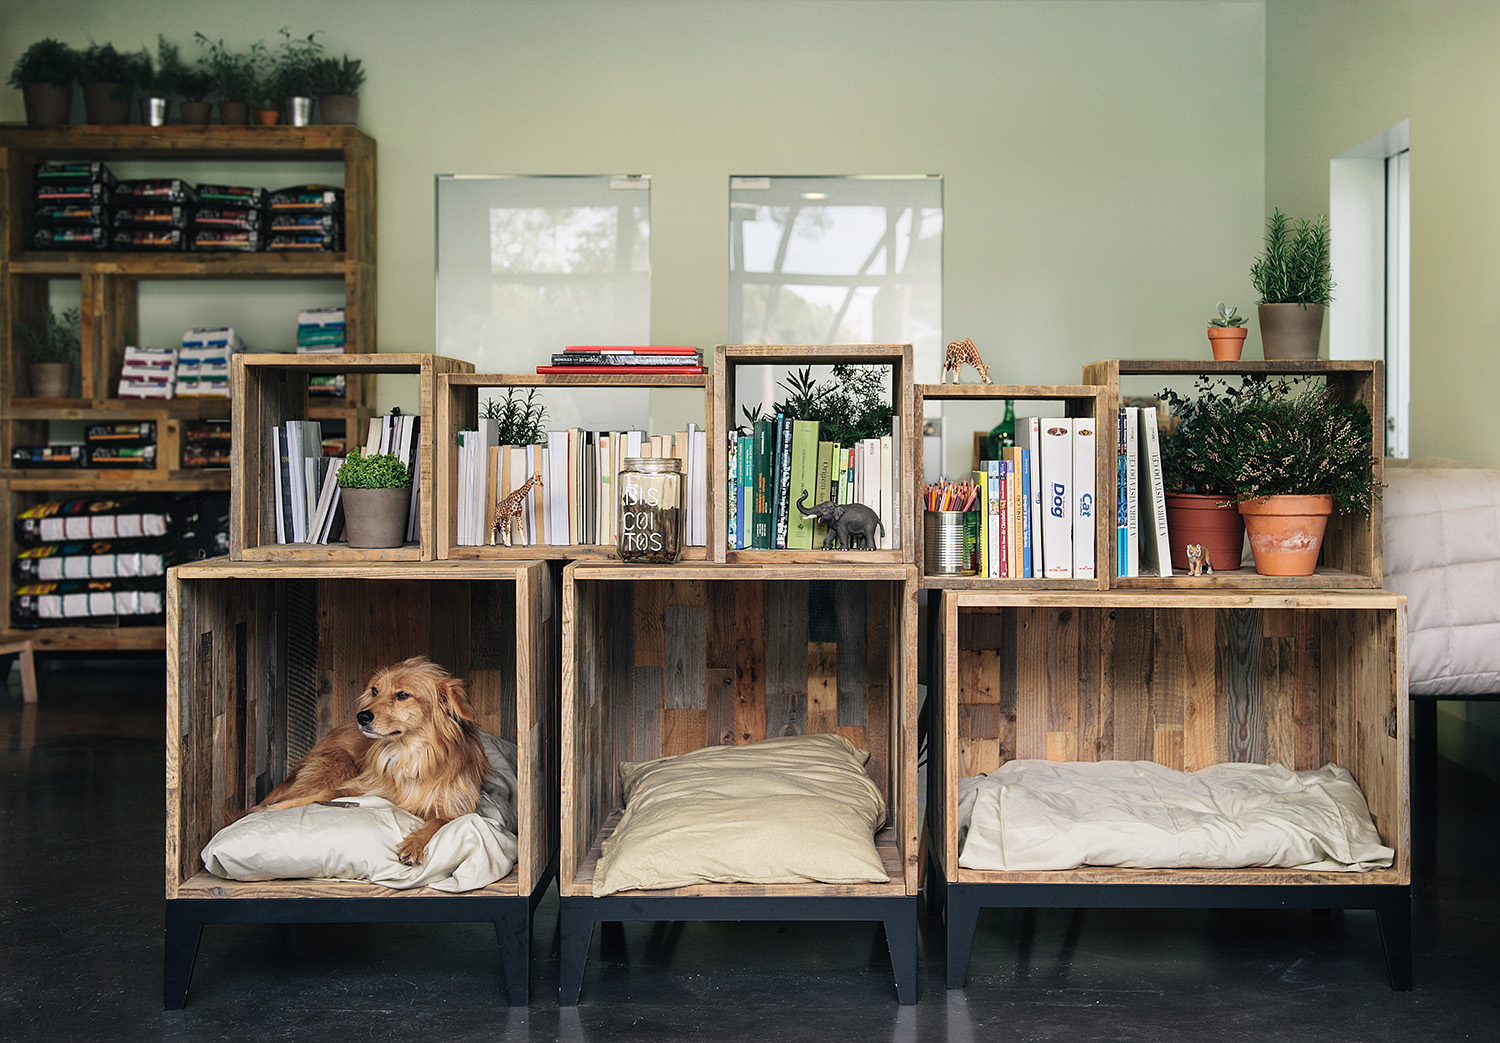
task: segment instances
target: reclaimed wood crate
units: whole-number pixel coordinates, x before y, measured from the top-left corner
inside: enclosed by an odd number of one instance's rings
[[[1105,387],[1111,405],[1117,405],[1122,394],[1157,395],[1164,382],[1191,380],[1199,376],[1235,379],[1253,375],[1324,380],[1344,401],[1364,403],[1372,418],[1372,477],[1378,487],[1382,480],[1385,451],[1385,363],[1375,360],[1320,360],[1240,361],[1116,359],[1092,363],[1083,367],[1084,382]],[[1250,566],[1234,570],[1219,569],[1210,577],[1192,577],[1180,572],[1172,577],[1120,577],[1114,575],[1116,533],[1110,529],[1110,586],[1128,589],[1202,589],[1206,587],[1292,590],[1343,589],[1379,589],[1382,585],[1383,522],[1378,499],[1368,515],[1333,514],[1329,519],[1318,566],[1313,575],[1302,577],[1261,576]],[[1122,393],[1122,381],[1130,386]]]
[[[232,431],[230,531],[230,558],[239,561],[295,562],[430,561],[436,557],[435,504],[442,491],[435,490],[435,414],[436,378],[439,373],[472,371],[473,363],[429,354],[408,353],[352,354],[277,354],[237,354],[232,361]],[[269,431],[288,420],[316,418],[320,409],[315,400],[310,403],[307,391],[309,375],[343,373],[349,380],[372,381],[378,374],[406,374],[418,378],[419,414],[417,463],[419,540],[391,549],[352,549],[346,542],[277,544],[272,455]],[[349,448],[363,446],[363,432],[348,432]]]
[[[1411,882],[1405,597],[1385,592],[1329,591],[1294,594],[1229,592],[991,592],[948,590],[942,594],[934,672],[928,830],[940,884],[951,896],[973,886],[957,914],[949,902],[949,985],[961,986],[980,905],[1273,905],[1378,908],[1386,932],[1410,932],[1398,919]],[[958,866],[957,780],[994,770],[1014,758],[1065,761],[1143,760],[1190,772],[1223,762],[1276,763],[1297,771],[1337,763],[1355,775],[1383,842],[1396,851],[1392,868],[1362,873],[1316,872],[1286,869],[1140,869],[1092,867],[1046,872],[979,871]],[[1198,888],[1192,901],[1170,894],[1170,884]],[[1399,977],[1399,957],[1391,955],[1393,982]],[[1409,986],[1409,939],[1404,974]]]
[[[476,902],[485,898],[533,901],[546,887],[555,864],[558,806],[556,789],[557,623],[555,575],[546,562],[508,562],[457,569],[435,565],[239,563],[218,559],[169,570],[165,897],[189,910],[216,904],[197,924],[256,915],[224,911],[224,904],[323,898],[349,904],[335,918],[360,919],[359,904],[368,898],[408,904],[426,899],[475,903],[471,915],[448,915],[437,919],[497,919]],[[203,870],[200,851],[212,836],[265,796],[329,726],[353,718],[355,699],[371,675],[381,666],[421,653],[464,679],[480,728],[517,744],[518,857],[510,876],[485,888],[456,895],[425,888],[399,891],[356,881],[287,880],[243,882],[220,879]],[[173,942],[168,940],[170,978]]]

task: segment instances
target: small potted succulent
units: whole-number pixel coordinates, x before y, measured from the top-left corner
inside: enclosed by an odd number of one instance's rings
[[[349,547],[371,549],[397,548],[404,544],[411,494],[412,476],[408,467],[394,453],[363,455],[361,449],[352,450],[336,474],[345,521],[345,534]]]
[[[1264,357],[1269,360],[1316,359],[1326,306],[1331,302],[1334,284],[1331,277],[1330,236],[1327,215],[1320,215],[1315,223],[1302,219],[1292,228],[1287,217],[1277,208],[1267,225],[1264,253],[1253,262],[1250,275],[1259,298],[1259,314]]]
[[[1247,335],[1246,318],[1237,314],[1237,307],[1224,305],[1222,301],[1218,305],[1218,314],[1208,322],[1207,334],[1214,359],[1222,361],[1235,361],[1241,358],[1244,342]]]
[[[127,124],[129,120],[129,107],[132,79],[138,78],[140,73],[139,63],[116,49],[111,43],[90,45],[80,53],[78,78],[83,90],[86,122],[93,124]]]
[[[74,369],[81,352],[81,308],[74,307],[65,310],[60,314],[49,308],[46,316],[37,322],[23,321],[19,324],[20,338],[27,351],[32,396],[38,398],[65,398],[70,396]]]
[[[78,75],[79,55],[71,46],[51,38],[46,38],[32,44],[15,62],[8,82],[22,91],[27,124],[33,126],[63,125],[69,123],[74,83]]]
[[[319,59],[314,66],[313,89],[318,98],[321,123],[356,125],[359,111],[359,93],[366,78],[361,61],[344,55],[339,59],[328,57]]]

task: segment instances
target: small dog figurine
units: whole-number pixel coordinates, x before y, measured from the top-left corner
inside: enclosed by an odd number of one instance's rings
[[[1213,575],[1213,571],[1209,553],[1204,546],[1196,544],[1190,544],[1185,546],[1189,565],[1189,576]]]
[[[442,825],[477,808],[483,780],[490,769],[463,682],[420,655],[376,671],[356,702],[355,724],[338,725],[320,738],[287,779],[250,811],[285,809],[363,795],[378,796],[423,819],[423,824],[406,837],[397,850],[401,861],[409,866],[422,861],[428,842]]]

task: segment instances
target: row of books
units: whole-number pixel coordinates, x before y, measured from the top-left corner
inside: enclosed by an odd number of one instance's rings
[[[979,575],[990,578],[1094,579],[1096,575],[1095,518],[1095,423],[1089,418],[1021,418],[1016,418],[1018,446],[1003,448],[999,459],[981,461],[983,466],[972,473],[977,490],[976,507],[980,514]]]
[[[342,531],[342,499],[336,476],[346,457],[328,454],[318,420],[290,420],[271,430],[272,477],[276,543],[327,543],[337,541]],[[419,522],[420,470],[417,465],[419,416],[394,413],[371,418],[362,450],[363,455],[394,454],[407,466],[413,476],[405,539],[411,541],[417,539]]]
[[[636,457],[666,457],[680,460],[684,477],[685,546],[704,546],[707,542],[707,444],[705,431],[694,423],[676,434],[650,435],[640,431],[594,431],[577,428],[548,432],[546,444],[527,446],[498,445],[495,421],[481,419],[476,428],[458,432],[457,544],[478,547],[504,542],[492,529],[496,506],[535,474],[541,477],[526,493],[519,527],[513,532],[513,541],[536,545],[615,544],[618,498],[616,478],[628,459]]]
[[[749,434],[737,433],[729,438],[728,545],[730,549],[822,549],[828,529],[805,516],[798,508],[799,501],[807,511],[819,503],[861,503],[875,510],[882,522],[878,550],[901,547],[900,514],[901,443],[899,418],[892,417],[891,433],[844,446],[820,438],[820,422],[787,417],[778,413],[776,418],[754,421]]]
[[[1172,569],[1161,459],[1158,409],[1154,406],[1128,406],[1118,409],[1116,455],[1117,459],[1116,574],[1122,577],[1151,576],[1172,577]]]
[[[701,353],[696,347],[670,346],[567,346],[562,353],[552,354],[550,365],[538,366],[537,373],[572,373],[595,374],[603,372],[630,372],[640,374],[692,374],[705,372]]]

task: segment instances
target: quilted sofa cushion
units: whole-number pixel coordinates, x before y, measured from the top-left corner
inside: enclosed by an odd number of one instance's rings
[[[1383,503],[1384,531],[1384,587],[1408,596],[1410,688],[1415,695],[1455,695],[1500,692],[1500,469],[1407,466],[1386,467]]]

